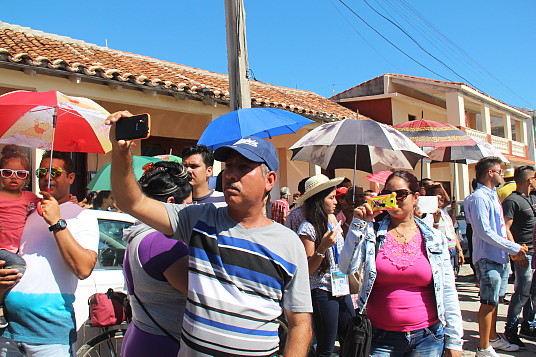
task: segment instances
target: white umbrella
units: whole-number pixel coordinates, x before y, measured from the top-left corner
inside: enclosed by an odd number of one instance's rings
[[[324,124],[314,129],[299,140],[289,149],[293,151],[292,160],[306,161],[317,165],[327,170],[340,168],[357,169],[371,173],[395,168],[402,169],[413,169],[419,160],[427,155],[403,134],[389,126],[372,120],[345,119],[345,120]]]

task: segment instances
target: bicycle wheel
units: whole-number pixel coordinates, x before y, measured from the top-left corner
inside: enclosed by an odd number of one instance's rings
[[[77,357],[121,357],[121,348],[124,335],[126,331],[126,328],[119,328],[111,331],[107,331],[95,337],[78,349],[77,353]]]

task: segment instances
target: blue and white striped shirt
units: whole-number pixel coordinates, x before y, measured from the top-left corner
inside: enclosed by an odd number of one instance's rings
[[[296,312],[312,312],[307,261],[302,243],[294,232],[277,223],[258,228],[246,229],[228,216],[227,207],[217,208],[213,204],[199,205],[187,205],[165,204],[176,239],[186,242],[190,250],[188,299],[182,329],[180,356],[204,356],[208,355],[243,356],[271,356],[277,352],[279,343],[277,318],[282,314],[284,309]]]

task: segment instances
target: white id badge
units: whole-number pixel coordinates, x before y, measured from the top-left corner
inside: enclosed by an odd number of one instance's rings
[[[344,274],[340,271],[336,270],[331,272],[331,281],[332,295],[335,296],[341,296],[350,294],[350,292],[348,280],[348,276]]]

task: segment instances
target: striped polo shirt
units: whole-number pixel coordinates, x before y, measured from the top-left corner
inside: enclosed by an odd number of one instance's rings
[[[218,208],[212,205],[187,205],[165,204],[177,239],[184,241],[189,246],[189,284],[188,299],[182,329],[180,356],[272,356],[278,351],[278,324],[276,320],[285,309],[295,312],[312,312],[312,308],[309,287],[307,262],[303,245],[296,234],[277,222],[261,228],[246,229],[228,217],[226,206]]]

